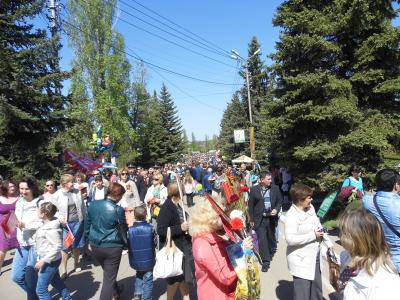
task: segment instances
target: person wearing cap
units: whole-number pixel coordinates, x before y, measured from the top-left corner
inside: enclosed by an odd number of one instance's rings
[[[146,189],[143,176],[142,176],[138,173],[136,168],[134,164],[130,162],[130,163],[127,164],[127,166],[129,174],[129,179],[133,181],[136,185],[139,193],[140,199],[143,203],[146,193]]]

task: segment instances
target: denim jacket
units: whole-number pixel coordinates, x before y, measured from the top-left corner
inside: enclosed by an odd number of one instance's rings
[[[377,199],[377,204],[385,217],[390,224],[395,228],[397,232],[400,232],[400,196],[392,192],[387,192],[379,191],[376,193]],[[390,249],[392,260],[396,267],[398,272],[400,273],[400,239],[385,223],[381,218],[374,205],[372,195],[366,195],[363,199],[363,207],[365,208],[377,218],[382,225],[384,229],[385,237]]]

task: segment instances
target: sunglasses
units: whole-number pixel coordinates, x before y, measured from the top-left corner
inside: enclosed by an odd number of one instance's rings
[[[121,175],[128,175],[128,173],[121,173]]]
[[[50,187],[55,185],[54,184],[46,184],[46,187]]]

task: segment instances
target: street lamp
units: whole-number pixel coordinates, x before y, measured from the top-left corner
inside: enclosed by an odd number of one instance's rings
[[[239,55],[239,53],[235,50],[231,50],[232,56],[231,54],[231,58],[235,59],[241,62],[246,74],[247,95],[248,99],[249,118],[250,124],[249,130],[250,142],[250,148],[251,158],[255,159],[255,146],[254,131],[252,115],[252,107],[251,102],[250,87],[249,78],[248,63],[251,58],[258,54],[261,50],[259,47],[252,55],[246,59],[245,59]]]

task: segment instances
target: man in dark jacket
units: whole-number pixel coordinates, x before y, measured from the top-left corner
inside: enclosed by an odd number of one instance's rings
[[[128,237],[130,247],[129,256],[129,262],[131,267],[136,270],[136,274],[134,294],[134,299],[150,300],[154,298],[152,297],[153,283],[153,272],[152,272],[155,262],[155,234],[153,226],[146,222],[146,208],[143,206],[139,206],[134,209],[135,222],[132,227],[129,228]]]
[[[143,176],[138,173],[136,166],[132,163],[129,163],[125,166],[127,166],[129,174],[129,179],[133,181],[136,185],[138,190],[139,196],[141,201],[144,202],[144,200],[146,193],[147,188],[146,187]]]
[[[255,229],[259,242],[259,248],[261,257],[263,261],[262,271],[265,272],[269,269],[271,259],[276,249],[273,249],[273,245],[276,244],[275,237],[275,227],[278,220],[278,213],[281,208],[283,198],[280,190],[278,186],[272,184],[272,177],[270,173],[263,172],[260,176],[260,184],[251,188],[248,206],[250,221],[250,225]]]

